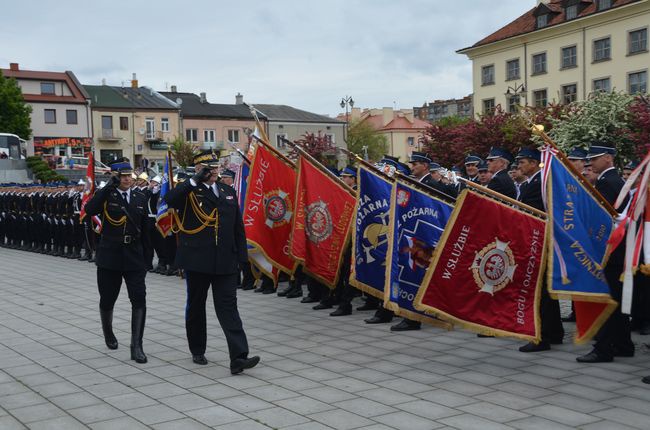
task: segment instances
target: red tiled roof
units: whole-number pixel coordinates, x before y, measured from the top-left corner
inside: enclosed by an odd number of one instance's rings
[[[381,129],[385,130],[406,129],[418,130],[419,129],[426,129],[429,125],[427,122],[423,121],[418,118],[414,118],[413,124],[404,117],[396,117],[388,124]]]
[[[476,43],[472,47],[472,48],[488,44],[513,37],[532,32],[536,30],[536,19],[534,12],[541,6],[536,6],[521,16],[505,26]],[[564,0],[552,0],[546,5],[552,12],[548,24],[544,29],[566,22],[565,11],[562,5]],[[588,0],[582,3],[589,3],[579,14],[577,19],[590,15],[607,11],[622,6],[643,0],[613,0],[611,8],[604,11],[596,11],[597,7],[595,2]],[[465,48],[458,51],[461,52],[470,48]]]
[[[29,80],[56,81],[65,82],[72,93],[72,96],[61,96],[33,94],[23,94],[26,101],[38,102],[71,103],[86,103],[86,97],[87,95],[72,72],[52,72],[42,71],[22,70],[0,69],[3,76],[10,78]]]

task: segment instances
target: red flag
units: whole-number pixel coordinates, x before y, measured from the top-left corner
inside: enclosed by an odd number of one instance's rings
[[[331,288],[335,287],[338,279],[339,269],[348,238],[355,208],[356,198],[345,187],[343,183],[317,167],[302,155],[299,162],[297,192],[297,208],[292,230],[291,253],[295,258],[303,262],[305,270]]]
[[[89,151],[88,156],[88,164],[86,174],[86,178],[83,195],[81,203],[80,212],[80,221],[82,221],[86,214],[85,210],[85,206],[87,202],[93,195],[95,191],[95,179],[94,160],[93,153]]]
[[[433,264],[429,268],[415,301],[415,307],[420,310],[434,313],[477,332],[492,335],[509,336],[538,342],[540,335],[539,306],[541,271],[544,259],[545,221],[499,202],[466,189],[459,199],[449,222],[438,245]]]
[[[249,176],[243,219],[248,243],[261,251],[274,266],[286,272],[291,273],[295,272],[296,262],[289,254],[291,226],[292,217],[294,212],[296,173],[293,167],[284,162],[264,145],[259,145],[255,153]]]

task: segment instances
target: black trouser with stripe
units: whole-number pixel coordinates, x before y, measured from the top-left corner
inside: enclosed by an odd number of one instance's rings
[[[144,270],[130,271],[119,271],[98,267],[97,270],[97,276],[98,288],[100,296],[100,309],[108,311],[112,310],[121,290],[122,278],[125,281],[130,301],[133,309],[146,308],[146,294],[145,279],[146,273]]]
[[[237,358],[247,358],[249,350],[247,340],[237,306],[236,287],[238,274],[217,275],[186,271],[187,296],[186,313],[186,331],[190,352],[194,355],[205,354],[207,340],[206,323],[206,302],[208,291],[211,285],[214,306],[216,314],[227,341],[231,361]]]

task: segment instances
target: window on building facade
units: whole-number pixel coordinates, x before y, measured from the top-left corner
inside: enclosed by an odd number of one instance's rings
[[[611,90],[610,78],[604,78],[600,79],[597,79],[593,81],[593,91],[596,92],[602,91],[603,92],[610,92]]]
[[[56,123],[56,110],[54,109],[44,109],[44,122],[47,124],[52,124]]]
[[[54,95],[55,93],[55,84],[51,82],[41,82],[40,85],[41,94],[48,95]]]
[[[494,112],[495,108],[495,99],[493,98],[491,99],[487,99],[483,100],[483,113],[486,114],[490,114]]]
[[[520,72],[519,59],[515,59],[506,62],[506,80],[513,80],[520,79]]]
[[[611,8],[612,4],[612,0],[597,0],[597,8],[599,11]]]
[[[146,138],[149,139],[154,139],[156,138],[155,127],[155,118],[145,118],[145,122]]]
[[[228,131],[228,141],[232,143],[239,143],[239,130],[231,129],[229,130]]]
[[[611,57],[611,48],[610,37],[605,38],[594,41],[593,48],[593,61],[595,62],[609,60]]]
[[[169,132],[169,118],[161,118],[161,131],[164,132]]]
[[[537,107],[546,107],[548,102],[547,97],[547,90],[543,89],[545,90],[541,90],[533,91],[533,96],[534,106]]]
[[[647,94],[647,71],[637,72],[628,74],[628,90],[630,94]]]
[[[517,113],[520,107],[520,96],[518,95],[513,95],[508,97],[508,112],[511,113]]]
[[[112,132],[113,126],[113,120],[112,116],[102,116],[101,119],[102,130],[111,130]]]
[[[648,52],[647,35],[647,29],[640,29],[642,30],[631,31],[629,34],[629,42],[628,53],[633,54],[641,52]]]
[[[325,137],[330,144],[335,145],[335,138],[334,134],[330,133],[328,133],[324,134]]]
[[[488,65],[482,67],[482,85],[491,85],[495,83],[494,78],[494,65]]]
[[[571,5],[566,7],[565,12],[565,16],[566,20],[571,20],[577,18],[578,12],[578,6],[577,4],[575,5]]]
[[[562,102],[565,104],[569,104],[577,100],[577,84],[570,84],[566,85],[563,85],[561,88]]]
[[[546,53],[541,53],[532,56],[533,70],[532,75],[542,74],[547,72],[547,62]]]
[[[66,123],[69,124],[78,124],[77,110],[72,109],[74,110],[66,110]]]
[[[415,142],[414,137],[409,137],[408,136],[407,141],[408,146],[414,146]]]
[[[283,141],[286,139],[287,135],[284,133],[279,133],[277,134],[276,135],[276,147],[280,149],[285,149],[286,147],[286,143]]]
[[[215,141],[215,130],[211,129],[208,129],[204,130],[204,142],[209,143],[214,143]]]
[[[186,135],[186,141],[191,142],[197,142],[198,140],[198,129],[186,129],[185,133]]]
[[[544,15],[537,16],[537,20],[536,21],[538,30],[540,28],[546,27],[548,25],[549,21],[549,16],[548,14],[544,14]]]
[[[128,117],[120,117],[119,120],[120,126],[120,130],[128,130],[129,128]]]
[[[562,69],[577,67],[577,48],[575,45],[568,47],[562,48],[562,61],[561,59]]]

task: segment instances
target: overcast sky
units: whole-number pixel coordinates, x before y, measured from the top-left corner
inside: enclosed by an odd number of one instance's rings
[[[103,77],[111,85],[128,85],[133,72],[137,73],[139,83],[163,91],[175,84],[183,92],[206,92],[210,103],[234,103],[236,93],[241,91],[246,102],[285,104],[318,113],[334,115],[341,111],[339,103],[343,95],[351,95],[359,107],[395,106],[399,108],[410,108],[435,99],[463,97],[471,92],[471,64],[467,57],[454,53],[459,49],[469,46],[522,14],[535,5],[535,0],[292,0],[251,1],[195,0],[178,1],[106,0],[25,0],[3,1],[0,31],[0,68],[17,61],[23,69],[59,71],[72,70],[83,84],[100,84]]]

